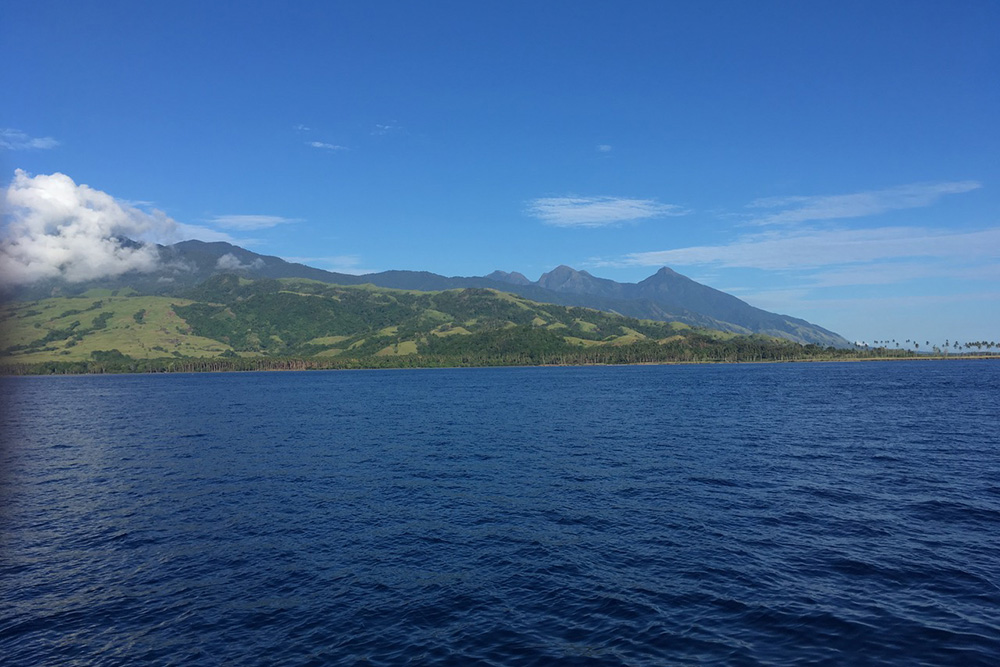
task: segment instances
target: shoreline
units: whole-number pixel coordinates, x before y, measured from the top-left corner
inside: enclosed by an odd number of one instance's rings
[[[317,367],[225,368],[150,370],[119,370],[103,368],[99,370],[55,372],[45,372],[45,362],[24,365],[24,372],[18,372],[9,365],[0,363],[0,377],[42,377],[65,376],[128,375],[156,375],[297,372],[328,371],[367,371],[444,370],[492,368],[571,368],[694,365],[750,365],[773,364],[932,361],[1000,361],[1000,354],[988,355],[950,355],[824,358],[804,358],[749,360],[673,360],[626,363],[553,363],[523,364],[457,364],[453,365],[397,366]],[[192,358],[186,361],[198,363],[212,362],[215,358]],[[308,364],[308,358],[285,360],[291,365],[299,363]],[[59,363],[82,364],[91,362],[58,362]],[[167,359],[176,363],[177,359]]]

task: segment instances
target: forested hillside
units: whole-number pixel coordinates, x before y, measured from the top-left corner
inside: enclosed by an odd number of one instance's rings
[[[249,280],[231,274],[217,276],[183,293],[183,298],[143,296],[94,290],[80,297],[9,303],[2,310],[3,331],[0,361],[9,371],[41,364],[51,370],[153,370],[294,367],[362,367],[570,363],[627,363],[710,360],[746,361],[811,357],[845,353],[760,335],[748,336],[692,327],[686,324],[633,319],[595,310],[536,303],[508,293],[478,288],[425,292],[333,285],[305,279]]]

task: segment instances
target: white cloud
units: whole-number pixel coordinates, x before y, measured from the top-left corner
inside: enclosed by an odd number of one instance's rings
[[[8,128],[0,129],[0,149],[12,150],[51,149],[60,145],[58,141],[50,137],[34,138],[19,130]]]
[[[307,132],[311,131],[311,128],[301,123],[294,126],[293,129],[300,132]]]
[[[309,142],[305,142],[307,146],[318,149],[326,150],[334,152],[341,151],[347,151],[351,149],[343,146],[317,141],[311,141]]]
[[[727,268],[782,269],[813,269],[822,267],[896,259],[924,257],[966,261],[1000,258],[1000,227],[976,231],[956,232],[937,229],[905,227],[883,227],[857,230],[809,230],[797,233],[775,233],[745,236],[728,245],[700,246],[660,251],[632,253],[606,264],[619,266],[714,265]]]
[[[981,184],[976,181],[961,181],[957,182],[923,183],[905,185],[886,189],[839,195],[774,197],[755,200],[746,207],[753,209],[781,209],[770,213],[755,215],[751,222],[764,225],[781,224],[794,224],[807,221],[855,218],[883,213],[888,211],[929,206],[945,195],[963,193],[980,188]]]
[[[176,233],[175,222],[160,211],[145,212],[117,201],[106,193],[76,183],[65,174],[31,176],[19,169],[3,198],[7,221],[4,237],[0,242],[0,277],[9,284],[22,284],[41,279],[61,277],[74,282],[121,274],[133,270],[146,272],[156,269],[158,257],[155,247],[147,244],[124,244],[122,237],[140,241]]]
[[[263,268],[265,264],[261,258],[255,258],[253,262],[246,264],[242,263],[233,253],[228,253],[219,257],[216,263],[216,269],[226,271],[231,271]]]
[[[565,197],[541,198],[530,201],[526,213],[550,225],[564,227],[597,227],[650,218],[686,215],[689,211],[679,206],[659,203],[654,200],[611,197],[587,197],[567,196]]]
[[[607,144],[601,144],[596,146],[596,151],[603,153],[608,153],[612,151],[612,146]]]
[[[263,229],[274,227],[280,225],[301,222],[300,218],[288,218],[279,216],[263,215],[220,215],[205,221],[210,224],[227,229],[242,230],[242,231]]]
[[[0,280],[11,285],[30,283],[40,279],[61,278],[74,282],[116,276],[131,271],[150,272],[160,267],[155,243],[171,243],[186,239],[233,242],[231,235],[204,227],[176,222],[162,211],[117,199],[102,191],[75,182],[69,176],[59,173],[31,176],[19,168],[0,202],[4,215],[3,235],[0,239]]]

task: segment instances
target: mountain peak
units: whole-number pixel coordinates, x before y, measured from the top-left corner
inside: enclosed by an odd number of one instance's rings
[[[542,274],[537,283],[540,287],[556,291],[577,291],[581,285],[587,282],[593,277],[585,272],[578,271],[566,265],[561,265],[546,273]]]
[[[518,272],[508,272],[500,270],[496,270],[486,276],[487,279],[493,280],[498,282],[502,282],[515,285],[527,285],[532,284],[530,280],[522,274]]]
[[[596,279],[590,273],[584,270],[578,270],[566,265],[560,265],[552,270],[544,274],[543,277],[547,276],[561,279],[582,276],[591,279]]]
[[[664,266],[652,275],[639,282],[638,285],[651,285],[663,283],[671,283],[679,281],[690,281],[690,279],[668,267]]]
[[[555,276],[563,276],[574,275],[580,272],[569,266],[563,264],[542,275]]]
[[[539,287],[552,291],[563,293],[586,294],[596,295],[609,298],[620,298],[622,290],[622,285],[610,280],[595,277],[586,271],[580,271],[565,265],[560,265],[551,271],[542,275],[536,283]]]

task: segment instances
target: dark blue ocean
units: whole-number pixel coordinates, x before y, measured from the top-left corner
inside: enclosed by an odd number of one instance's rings
[[[3,446],[0,450],[0,663],[13,665],[483,664],[488,665],[1000,665],[1000,363],[980,361],[903,362],[48,377],[4,378]]]

